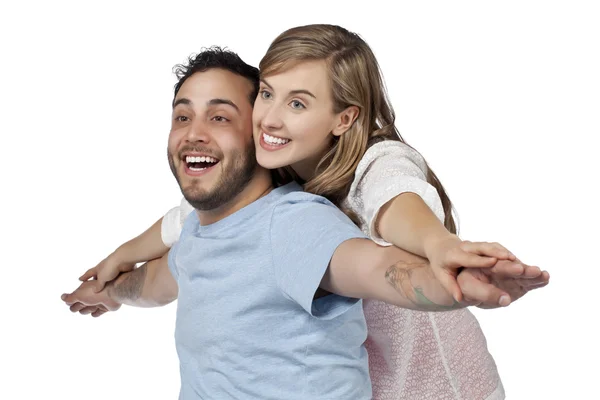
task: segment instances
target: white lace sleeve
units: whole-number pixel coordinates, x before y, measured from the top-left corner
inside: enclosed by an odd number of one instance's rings
[[[169,210],[164,216],[161,225],[161,238],[163,242],[167,247],[171,247],[179,238],[181,233],[184,221],[187,217],[194,209],[183,197],[180,204],[180,205]]]
[[[384,246],[392,245],[380,237],[375,228],[375,224],[380,208],[388,202],[400,194],[410,192],[419,195],[441,221],[445,218],[440,198],[435,188],[426,181],[426,175],[427,167],[422,157],[418,152],[401,142],[388,140],[371,146],[367,151],[358,166],[355,175],[347,200],[348,204],[352,210],[358,214],[364,225],[363,230],[377,243]]]

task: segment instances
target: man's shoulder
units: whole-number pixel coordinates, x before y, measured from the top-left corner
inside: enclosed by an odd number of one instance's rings
[[[276,202],[274,202],[273,207],[279,211],[284,210],[298,210],[306,208],[314,208],[318,209],[323,208],[330,208],[337,210],[334,204],[325,197],[301,191],[292,191],[284,194],[278,198]]]
[[[327,252],[334,250],[342,242],[351,238],[361,238],[365,236],[349,217],[325,197],[303,192],[291,192],[281,196],[274,205],[272,217],[270,223],[270,234],[273,251],[290,262],[290,257],[297,259],[299,253],[290,251],[290,246],[301,252],[313,252],[320,254],[326,254],[327,263],[332,255]]]
[[[325,197],[300,191],[294,191],[283,195],[273,204],[271,224],[271,227],[277,226],[277,230],[288,230],[297,229],[301,231],[313,230],[319,226],[330,226],[339,227],[339,225],[349,225],[355,228],[354,224],[349,217]]]
[[[293,182],[277,188],[273,191],[274,199],[270,204],[271,208],[280,212],[290,210],[299,210],[303,208],[320,208],[324,206],[328,206],[337,209],[329,200],[324,197],[303,191],[301,186],[295,182]]]

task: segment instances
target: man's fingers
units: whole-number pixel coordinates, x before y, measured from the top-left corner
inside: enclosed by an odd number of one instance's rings
[[[92,317],[96,318],[104,314],[108,310],[101,309],[99,308],[91,314],[92,316]]]
[[[509,305],[511,301],[510,296],[505,292],[499,289],[493,285],[479,280],[470,274],[466,273],[459,276],[459,283],[464,297],[476,302],[480,302],[492,306],[502,306],[504,307]]]
[[[549,276],[541,274],[539,277],[533,278],[523,279],[519,279],[519,283],[522,287],[529,288],[536,288],[544,286],[548,284],[549,280]]]
[[[456,277],[446,270],[442,270],[442,271],[435,274],[437,279],[445,290],[459,303],[462,299],[462,293],[458,284],[456,281]]]
[[[80,310],[79,311],[80,314],[85,315],[91,314],[91,313],[95,312],[98,308],[94,306],[88,306],[86,307],[85,307]]]
[[[66,304],[70,306],[75,303],[77,302],[73,293],[69,293],[69,294],[66,293],[61,295],[61,300],[63,300]]]
[[[75,313],[80,311],[81,310],[86,307],[85,305],[79,302],[76,302],[70,306],[70,308],[71,312]]]
[[[537,289],[544,287],[548,285],[548,282],[528,282],[522,284],[522,287],[529,291]]]
[[[542,271],[542,275],[543,279],[547,281],[548,283],[550,279],[550,274],[546,271]]]
[[[543,274],[540,268],[535,266],[526,266],[523,275],[524,278],[537,278],[542,276]]]
[[[464,305],[471,306],[478,306],[482,304],[480,301],[477,301],[463,296],[463,299],[461,303]]]

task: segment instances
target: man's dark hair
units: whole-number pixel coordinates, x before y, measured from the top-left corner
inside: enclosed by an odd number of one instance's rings
[[[176,97],[179,90],[186,80],[192,75],[197,72],[203,72],[210,69],[217,68],[224,69],[247,79],[253,84],[253,90],[248,97],[252,107],[258,94],[259,84],[259,70],[256,68],[246,63],[235,53],[217,46],[213,46],[208,48],[203,48],[200,53],[191,55],[188,59],[187,64],[178,64],[172,69],[178,79],[174,89],[174,98]]]

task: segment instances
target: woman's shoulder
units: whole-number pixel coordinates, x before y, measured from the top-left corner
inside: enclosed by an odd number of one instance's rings
[[[355,180],[359,179],[375,164],[384,168],[397,168],[412,164],[420,169],[424,174],[428,170],[424,158],[414,149],[407,144],[397,140],[385,140],[374,144],[369,147],[358,164],[355,175]]]

